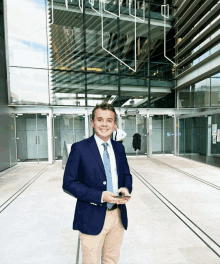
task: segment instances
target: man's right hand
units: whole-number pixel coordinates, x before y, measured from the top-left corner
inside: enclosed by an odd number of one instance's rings
[[[129,201],[125,198],[117,198],[116,194],[108,191],[104,191],[102,197],[103,202],[106,202],[120,204],[124,204],[128,202]]]

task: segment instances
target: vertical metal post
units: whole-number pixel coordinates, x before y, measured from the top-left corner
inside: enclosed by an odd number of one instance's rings
[[[15,114],[14,117],[14,124],[15,134],[15,138],[16,152],[16,164],[18,161],[18,151],[17,136],[17,120]]]
[[[88,104],[87,99],[87,60],[86,45],[86,21],[85,6],[85,0],[83,0],[83,27],[84,43],[84,60],[85,76],[84,74],[85,78],[85,106],[89,105]]]
[[[148,132],[147,130],[148,134],[147,132],[148,137],[147,152],[147,156],[150,157],[152,156],[152,116],[149,116],[147,120],[147,126]]]
[[[150,0],[148,3],[148,108],[152,107],[151,106],[150,97],[151,84],[150,73],[150,66],[151,68],[150,59],[151,41],[150,26]]]
[[[47,115],[47,132],[48,148],[48,162],[49,164],[53,164],[54,160],[53,155],[54,157],[53,151],[53,147],[54,149],[53,144],[53,120],[52,109],[49,110],[49,115]]]

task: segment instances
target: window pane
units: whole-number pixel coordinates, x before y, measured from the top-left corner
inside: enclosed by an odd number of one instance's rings
[[[30,1],[32,0],[6,0],[7,8],[8,30],[8,37],[9,59],[9,66],[20,66],[40,68],[47,68],[47,48],[46,25],[45,0]]]
[[[10,67],[10,83],[11,103],[14,104],[49,104],[48,83],[48,71],[46,70],[19,68]]]

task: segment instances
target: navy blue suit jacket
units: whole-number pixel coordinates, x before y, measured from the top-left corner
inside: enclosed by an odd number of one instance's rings
[[[95,140],[94,135],[89,138],[73,144],[71,150],[65,169],[63,181],[63,189],[77,198],[77,200],[73,224],[73,229],[78,230],[85,234],[95,235],[99,234],[102,230],[104,223],[107,207],[107,203],[101,203],[102,192],[106,190],[106,176],[103,163]],[[111,140],[115,155],[118,175],[118,188],[126,186],[131,194],[132,189],[132,177],[130,173],[124,147],[121,143]],[[122,223],[126,230],[128,223],[126,206],[124,204],[119,206],[120,207]]]

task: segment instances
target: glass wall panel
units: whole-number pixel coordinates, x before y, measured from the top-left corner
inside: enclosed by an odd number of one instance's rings
[[[212,78],[207,78],[202,81],[195,84],[189,87],[187,87],[179,91],[179,107],[182,108],[189,108],[210,107],[218,107],[220,103],[219,104],[220,98],[220,74],[216,74],[211,77]]]
[[[213,142],[213,135],[210,137],[212,137],[211,142],[211,153],[214,157],[219,158],[220,158],[220,114],[215,114],[213,115],[212,116],[212,125],[217,125],[217,136],[214,137],[216,137],[216,141],[214,140]]]
[[[152,57],[150,66],[151,86],[151,107],[174,107],[168,104],[174,100],[171,90],[174,84],[170,81],[172,77],[172,64],[164,58],[163,53],[163,18],[160,12],[160,2],[151,4],[151,32],[150,54],[148,48],[148,28],[147,24],[149,3],[136,2],[136,8],[133,1],[129,15],[129,1],[120,1],[120,19],[116,18],[119,12],[118,1],[106,3],[105,8],[108,12],[104,11],[103,20],[99,12],[99,2],[95,1],[93,6],[86,0],[84,13],[80,10],[78,1],[22,0],[7,0],[9,48],[9,65],[16,68],[10,68],[11,104],[49,104],[56,105],[93,106],[104,101],[111,103],[117,106],[148,107],[148,57]],[[167,51],[171,50],[169,44],[173,46],[169,38]],[[132,71],[135,67],[135,52],[136,54],[136,72]],[[137,17],[135,30],[135,7]],[[40,98],[36,93],[37,86],[39,90]],[[173,21],[170,16],[166,23]],[[168,24],[167,35],[170,28]],[[21,68],[26,67],[30,69]]]
[[[171,116],[164,116],[164,153],[166,154],[170,154],[174,152],[174,118]]]
[[[137,133],[139,133],[141,136],[141,149],[142,150],[138,151],[138,154],[146,155],[147,153],[147,117],[145,116],[137,115],[137,130],[138,128]]]
[[[124,130],[127,134],[127,135],[123,141],[123,146],[124,144],[126,154],[136,155],[136,153],[134,149],[133,148],[133,144],[132,146],[133,140],[133,136],[136,132],[137,131],[136,124],[136,116],[134,115],[129,115],[127,116],[122,116],[122,130]]]
[[[47,57],[47,46],[46,23],[47,25],[46,17],[45,0],[6,0],[7,8],[7,17],[8,39],[9,61],[9,66],[19,66],[39,68],[47,68],[48,64]]]
[[[219,106],[220,104],[220,76],[218,77],[216,76],[215,78],[214,75],[211,79],[211,106]]]
[[[161,115],[154,115],[152,118],[152,153],[154,154],[158,154],[163,153],[163,116]]]
[[[54,115],[54,148],[55,156],[57,159],[61,159],[63,155],[63,152],[64,142],[65,140],[67,144],[72,144],[79,141],[83,140],[85,137],[85,116],[82,114],[75,114],[71,115]]]
[[[194,99],[195,105],[195,107],[206,107],[210,106],[210,78],[209,78],[197,83],[192,87],[194,91],[195,95]]]
[[[179,151],[179,155],[185,154],[185,119],[179,119],[179,132],[178,137],[179,143],[178,141]]]
[[[36,69],[20,68],[10,67],[10,81],[11,103],[14,104],[26,104],[24,105],[33,104],[45,104],[45,105],[49,104],[48,81],[48,71],[46,70]]]
[[[77,72],[73,71],[71,72],[63,70],[52,70],[54,71],[50,71],[50,80],[51,104],[54,105],[62,105],[81,106],[85,106],[85,89],[84,84],[85,80],[83,71],[79,71]]]
[[[16,127],[17,149],[17,155],[18,161],[38,161],[36,162],[43,161],[48,161],[48,148],[47,125],[47,118],[45,115],[37,114],[22,114],[16,116]]]
[[[180,134],[179,141],[180,142],[179,147],[179,154],[181,155],[185,155],[190,157],[190,155],[207,155],[207,147],[208,137],[207,139],[208,131],[208,118],[206,117],[191,117],[193,118],[180,119],[179,122],[180,126],[179,130]]]

